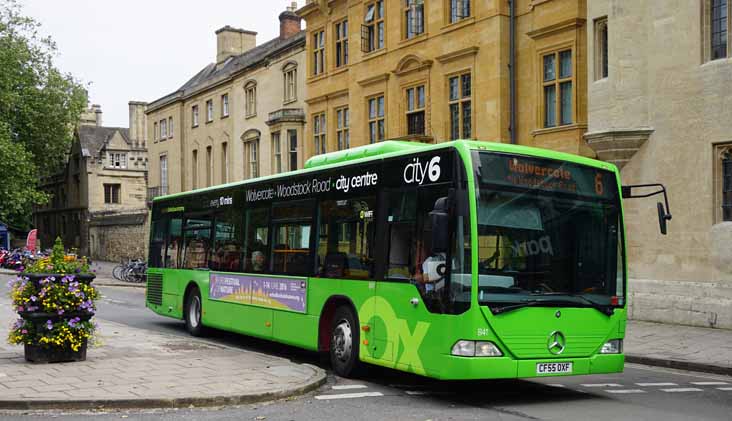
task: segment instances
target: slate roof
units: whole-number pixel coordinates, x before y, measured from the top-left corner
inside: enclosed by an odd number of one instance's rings
[[[285,39],[278,37],[262,44],[240,55],[230,57],[220,64],[210,63],[189,80],[176,91],[152,102],[148,106],[147,113],[153,111],[178,99],[187,97],[213,86],[251,68],[266,64],[269,59],[289,50],[305,45],[306,30]]]
[[[132,145],[129,135],[129,130],[126,128],[93,126],[80,126],[78,129],[78,133],[82,155],[86,157],[93,156],[99,156],[102,149],[113,136],[117,132],[119,132],[125,141],[130,145]]]

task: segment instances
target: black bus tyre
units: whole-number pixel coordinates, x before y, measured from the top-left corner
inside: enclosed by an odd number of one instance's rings
[[[193,336],[199,337],[204,335],[204,328],[202,324],[202,304],[200,292],[197,287],[193,287],[186,296],[184,307],[184,317],[186,330]]]
[[[360,342],[359,327],[355,316],[350,308],[345,306],[340,306],[335,312],[331,329],[330,358],[332,368],[337,375],[348,378],[357,376],[360,372],[361,364],[359,357],[359,346]]]

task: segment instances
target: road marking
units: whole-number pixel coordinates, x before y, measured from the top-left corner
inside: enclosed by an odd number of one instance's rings
[[[330,395],[323,395],[315,396],[315,399],[320,400],[345,399],[359,398],[368,397],[374,397],[385,396],[379,392],[362,392],[360,393],[350,393]]]
[[[717,390],[726,391],[732,391],[732,387],[721,387],[717,388]]]
[[[614,383],[600,383],[598,384],[581,384],[581,386],[586,387],[622,387],[622,385]]]
[[[674,393],[679,392],[701,392],[704,390],[697,388],[673,388],[671,389],[660,389],[661,391],[666,392]]]
[[[626,394],[643,393],[647,393],[643,390],[639,389],[616,389],[612,390],[606,390],[604,391],[608,393],[619,394]]]
[[[661,382],[657,383],[634,383],[637,385],[643,387],[652,387],[671,386],[678,386],[678,384],[677,383],[665,382]]]
[[[566,386],[562,384],[547,384],[547,386],[563,388],[566,388]]]
[[[726,382],[689,382],[692,384],[700,386],[710,386],[723,385],[727,385],[730,383]]]
[[[366,385],[354,384],[348,384],[346,385],[338,385],[332,386],[333,391],[334,390],[339,390],[358,389],[367,388],[367,386]]]
[[[417,391],[409,390],[404,392],[408,395],[415,396],[420,396],[429,394],[429,392],[425,391]]]

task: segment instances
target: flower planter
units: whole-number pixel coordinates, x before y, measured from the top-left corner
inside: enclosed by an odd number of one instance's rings
[[[70,348],[66,347],[45,346],[28,344],[24,345],[25,360],[34,363],[50,363],[73,362],[86,361],[87,342],[85,339],[80,347],[76,352]]]

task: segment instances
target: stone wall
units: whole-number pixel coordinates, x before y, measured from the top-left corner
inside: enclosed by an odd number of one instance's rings
[[[147,214],[144,210],[139,213],[131,214],[106,216],[102,217],[98,216],[93,217],[90,228],[90,255],[93,260],[116,261],[131,258],[141,258],[146,259],[148,242],[148,232],[149,219]]]

